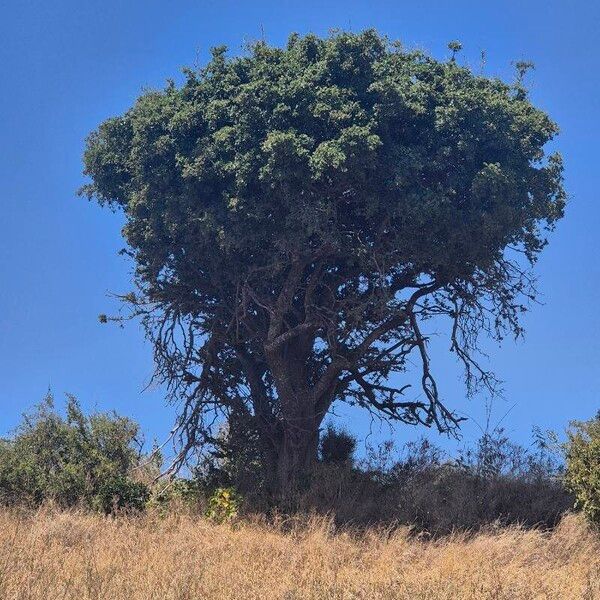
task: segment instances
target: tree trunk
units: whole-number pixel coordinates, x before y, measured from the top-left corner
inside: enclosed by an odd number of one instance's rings
[[[276,501],[285,508],[292,508],[300,493],[308,487],[317,461],[319,434],[319,427],[326,410],[317,411],[317,404],[307,370],[307,364],[314,340],[312,335],[298,335],[285,343],[269,349],[266,353],[280,403],[280,419],[278,423],[278,433],[275,445],[276,453],[276,464],[273,470],[273,482]]]
[[[309,487],[315,464],[317,460],[319,435],[318,422],[314,419],[304,419],[297,424],[286,423],[283,429],[278,451],[275,473],[275,488],[278,501],[286,507],[290,507],[298,500],[298,495]]]

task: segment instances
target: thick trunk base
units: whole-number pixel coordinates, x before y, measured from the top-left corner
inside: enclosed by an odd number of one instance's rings
[[[281,508],[288,509],[296,508],[301,495],[309,488],[315,465],[317,461],[318,445],[318,430],[312,431],[307,429],[294,428],[283,432],[273,471],[273,488],[275,501]]]

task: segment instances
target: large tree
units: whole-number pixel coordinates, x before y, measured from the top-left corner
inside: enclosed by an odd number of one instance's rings
[[[183,442],[181,460],[193,445],[219,443],[214,427],[224,417],[255,435],[272,489],[284,497],[297,487],[316,461],[319,427],[335,401],[353,402],[386,419],[452,430],[459,420],[443,403],[430,366],[424,320],[447,318],[451,349],[464,364],[468,390],[495,382],[477,362],[477,336],[482,331],[494,337],[520,333],[519,316],[534,295],[530,267],[545,244],[545,234],[563,214],[562,162],[557,154],[546,156],[543,147],[558,131],[547,115],[532,105],[521,80],[527,65],[519,65],[515,82],[509,84],[460,66],[454,56],[460,45],[451,43],[452,58],[441,62],[366,30],[359,34],[337,32],[326,38],[292,35],[285,49],[255,42],[243,56],[228,58],[225,47],[215,48],[205,68],[185,71],[185,83],[143,93],[124,115],[106,120],[89,138],[83,161],[91,182],[83,190],[91,199],[123,210],[126,220],[123,233],[136,266],[136,291],[125,296],[154,344],[158,379],[167,383],[172,397],[181,403],[177,430]],[[420,367],[421,393],[397,384],[415,357]]]

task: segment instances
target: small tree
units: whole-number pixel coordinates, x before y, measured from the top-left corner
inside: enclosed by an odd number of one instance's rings
[[[568,433],[568,441],[566,445],[566,456],[567,460],[566,481],[568,487],[575,495],[577,505],[592,522],[600,525],[600,411],[595,418],[586,422],[573,422]]]
[[[75,398],[69,395],[64,418],[54,410],[53,397],[49,394],[32,415],[26,415],[13,437],[0,441],[0,503],[38,505],[46,500],[52,500],[64,507],[83,505],[106,512],[124,508],[142,508],[149,494],[147,486],[132,479],[129,474],[140,458],[136,441],[139,427],[129,419],[115,415],[98,413],[86,417]]]
[[[474,74],[455,60],[461,44],[451,44],[452,59],[442,63],[417,51],[407,51],[371,30],[358,34],[339,32],[327,38],[292,35],[285,49],[255,42],[244,57],[228,58],[225,47],[214,48],[209,63],[198,71],[187,69],[185,84],[143,94],[126,114],[107,120],[89,137],[83,161],[92,182],[82,190],[89,197],[123,210],[127,220],[123,232],[136,267],[136,291],[123,297],[140,319],[155,348],[156,376],[183,405],[178,424],[183,446],[176,467],[195,444],[216,444],[219,417],[235,419],[257,435],[264,468],[274,492],[284,497],[305,480],[317,458],[319,427],[335,400],[355,403],[384,418],[452,431],[460,419],[443,403],[428,355],[425,325],[432,317],[449,320],[450,348],[464,365],[469,393],[482,384],[493,391],[496,379],[477,364],[477,334],[484,332],[499,340],[508,333],[521,335],[519,316],[535,293],[529,267],[545,244],[545,234],[563,214],[562,162],[559,155],[544,156],[544,145],[555,136],[558,127],[529,101],[520,76],[514,85]],[[404,374],[413,354],[420,363],[421,393],[407,396],[407,385],[395,385],[393,374]]]

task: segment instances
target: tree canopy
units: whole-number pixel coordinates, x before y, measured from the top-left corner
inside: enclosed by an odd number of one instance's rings
[[[214,424],[221,414],[256,432],[264,457],[283,489],[307,469],[316,455],[319,426],[334,401],[354,402],[388,419],[451,430],[459,420],[443,402],[432,372],[422,323],[430,318],[447,316],[451,349],[464,364],[468,389],[494,385],[494,377],[479,366],[476,356],[478,334],[483,331],[496,338],[521,333],[519,317],[535,294],[529,268],[546,242],[546,234],[563,214],[562,160],[558,154],[545,155],[544,147],[558,132],[554,122],[531,103],[523,83],[524,64],[514,84],[478,74],[456,62],[460,44],[451,44],[452,58],[441,62],[370,31],[359,33],[336,32],[327,37],[291,35],[284,49],[257,41],[241,56],[229,57],[225,47],[214,48],[205,68],[184,70],[185,83],[143,93],[128,112],[105,121],[89,138],[83,162],[91,181],[82,191],[99,202],[122,209],[126,217],[123,234],[136,267],[136,290],[126,296],[154,344],[158,378],[168,383],[172,396],[183,401],[178,427],[185,441],[181,458],[194,443],[215,443]],[[421,394],[392,384],[414,354],[421,366]]]

